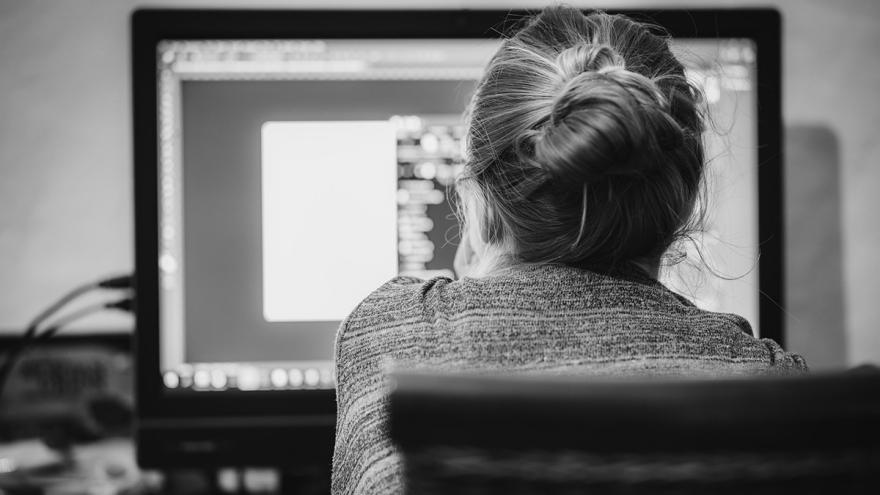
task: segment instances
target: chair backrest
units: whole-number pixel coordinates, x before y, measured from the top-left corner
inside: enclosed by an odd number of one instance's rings
[[[712,379],[590,379],[582,377],[484,376],[414,373],[394,373],[390,401],[391,437],[403,454],[407,493],[447,493],[641,493],[692,492],[723,493],[880,493],[880,372],[866,371],[813,376]]]

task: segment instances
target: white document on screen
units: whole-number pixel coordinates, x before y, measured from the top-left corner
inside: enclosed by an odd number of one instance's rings
[[[262,127],[262,192],[263,312],[266,322],[343,320],[364,297],[398,273],[397,235],[397,193],[396,130],[389,121],[298,121],[294,122],[265,122]]]

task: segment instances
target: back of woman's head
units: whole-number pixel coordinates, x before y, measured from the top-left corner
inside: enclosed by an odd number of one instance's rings
[[[702,176],[704,157],[702,140],[703,124],[698,91],[687,82],[683,67],[670,51],[667,37],[626,17],[596,13],[588,15],[569,7],[549,7],[503,44],[489,64],[469,107],[468,162],[459,186],[466,210],[474,209],[482,240],[490,245],[505,246],[512,257],[521,262],[558,262],[608,270],[625,263],[658,259],[685,229],[694,207]]]

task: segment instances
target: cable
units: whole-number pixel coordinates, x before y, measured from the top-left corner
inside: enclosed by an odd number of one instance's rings
[[[115,301],[95,304],[83,307],[58,319],[50,326],[35,336],[33,341],[43,341],[47,340],[60,330],[72,323],[89,315],[99,313],[108,309],[114,309],[127,312],[131,311],[133,297],[126,297]]]
[[[128,289],[133,287],[133,275],[125,275],[108,278],[98,282],[97,285],[102,288],[107,289]]]
[[[96,289],[123,289],[132,287],[133,275],[123,275],[108,278],[84,284],[73,289],[43,311],[29,323],[22,337],[23,340],[28,340],[35,334],[37,329],[41,323],[73,300],[84,294]]]
[[[28,325],[22,337],[23,341],[31,338],[36,332],[40,324],[45,320],[69,303],[80,296],[99,288],[100,281],[96,282],[91,282],[77,287],[63,296],[35,317]]]

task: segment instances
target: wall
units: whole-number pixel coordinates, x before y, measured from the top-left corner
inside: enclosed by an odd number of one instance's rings
[[[13,331],[61,292],[85,280],[132,269],[130,86],[128,50],[128,16],[132,9],[145,3],[135,0],[0,0],[0,198],[0,331]],[[880,140],[876,139],[880,115],[880,67],[876,47],[880,46],[880,1],[779,0],[774,2],[683,0],[675,3],[649,2],[653,6],[727,7],[776,5],[784,16],[784,108],[789,150],[786,166],[789,232],[787,317],[790,349],[803,352],[816,368],[849,365],[868,361],[880,363],[880,281],[880,260],[876,255],[880,239],[880,193]],[[407,1],[363,2],[335,1],[333,7],[539,7],[541,2],[506,1]],[[173,1],[150,1],[149,6],[326,7],[328,2],[195,0]],[[643,7],[648,1],[608,1],[589,3],[570,1],[582,6]],[[105,328],[130,327],[129,320],[117,319],[92,324]]]

